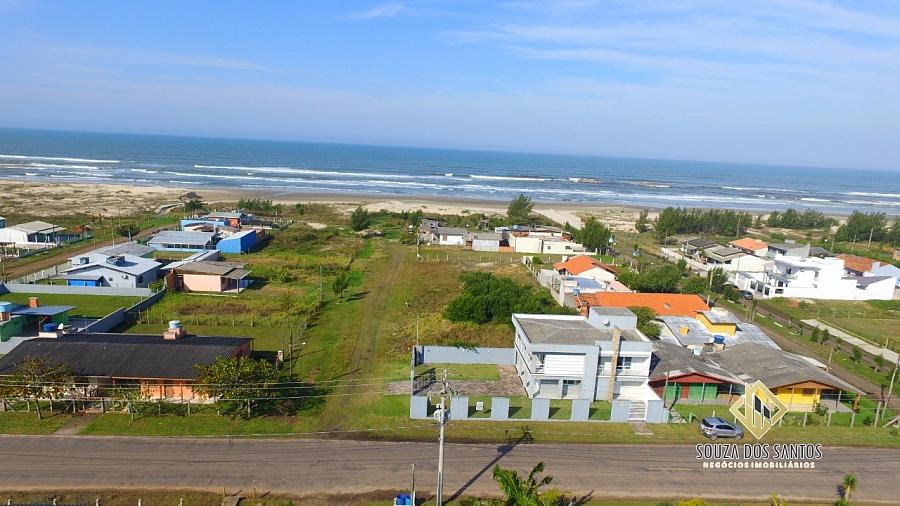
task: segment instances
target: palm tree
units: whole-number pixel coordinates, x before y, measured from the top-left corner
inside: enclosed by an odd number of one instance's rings
[[[540,488],[552,482],[552,476],[546,476],[538,480],[538,475],[544,471],[544,462],[539,462],[524,479],[520,478],[517,472],[511,469],[504,469],[497,465],[493,469],[492,477],[497,482],[505,498],[500,502],[504,506],[546,506],[545,502],[540,495]]]
[[[841,500],[845,501],[849,504],[850,499],[853,491],[857,488],[857,479],[854,473],[849,473],[844,476],[841,484],[839,487],[840,496]]]

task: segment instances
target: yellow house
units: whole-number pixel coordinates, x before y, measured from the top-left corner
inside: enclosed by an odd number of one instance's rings
[[[750,342],[725,347],[723,350],[708,355],[717,366],[740,378],[747,384],[760,380],[789,411],[812,411],[816,403],[821,403],[833,411],[848,401],[856,402],[861,391],[826,371],[824,365],[813,359],[761,344]]]
[[[700,312],[696,313],[696,318],[711,334],[718,335],[723,335],[734,336],[737,331],[737,325],[739,321],[736,317],[724,308],[714,308],[709,311]]]

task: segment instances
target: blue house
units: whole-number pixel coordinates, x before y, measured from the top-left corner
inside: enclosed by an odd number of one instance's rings
[[[236,254],[250,252],[257,243],[257,235],[256,230],[247,230],[222,238],[216,245],[216,249],[224,253],[234,253]]]

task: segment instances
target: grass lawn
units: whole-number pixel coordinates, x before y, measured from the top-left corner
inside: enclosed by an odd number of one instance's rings
[[[38,419],[37,415],[33,412],[29,413],[25,412],[2,412],[0,415],[0,433],[7,434],[51,434],[67,423],[72,419],[70,415],[58,413],[43,413],[44,419]]]
[[[441,379],[444,369],[447,369],[447,376],[449,380],[500,380],[499,370],[496,365],[490,364],[449,364],[433,363],[418,366],[416,372],[417,375],[433,371],[437,379]],[[399,378],[404,379],[409,378],[408,367],[407,367],[406,376]]]
[[[24,305],[28,305],[28,297],[39,297],[41,306],[54,306],[59,305],[76,306],[69,314],[76,317],[81,316],[95,318],[103,317],[122,307],[129,307],[140,301],[142,297],[89,295],[55,294],[11,293],[0,295],[0,300]]]

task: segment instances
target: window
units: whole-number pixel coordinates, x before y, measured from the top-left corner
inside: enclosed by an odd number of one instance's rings
[[[138,283],[142,283],[143,281],[143,275],[140,275],[137,277],[137,281]]]
[[[813,396],[815,391],[813,390],[815,389],[808,388],[804,388],[802,392],[802,395],[807,396]]]
[[[580,380],[576,380],[567,379],[563,380],[563,382],[564,385],[576,385],[580,384]]]
[[[620,357],[618,358],[617,367],[619,369],[631,369],[632,367],[632,357]]]

